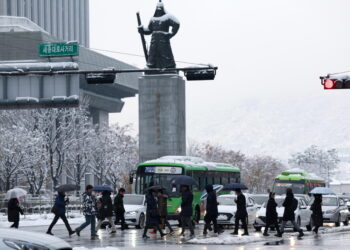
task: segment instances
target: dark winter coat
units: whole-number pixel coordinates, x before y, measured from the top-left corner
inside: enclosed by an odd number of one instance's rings
[[[158,194],[158,209],[160,217],[166,218],[164,217],[166,217],[168,213],[167,212],[167,203],[168,195],[164,194],[160,194],[159,196]]]
[[[283,203],[284,208],[283,221],[294,221],[295,219],[295,210],[296,210],[298,206],[298,202],[297,199],[295,199],[293,194],[290,194],[289,196],[288,194]]]
[[[180,216],[187,217],[191,217],[192,215],[192,211],[193,195],[191,191],[187,190],[188,191],[183,191],[182,194],[181,211]]]
[[[206,187],[207,195],[206,214],[206,220],[210,220],[215,219],[218,217],[218,206],[216,193],[213,189],[212,185],[209,185]]]
[[[111,193],[107,191],[108,192],[103,192],[103,194],[101,198],[101,207],[99,211],[99,219],[103,220],[108,217],[112,217],[113,215],[113,206],[111,196],[110,198]]]
[[[266,212],[266,224],[271,224],[269,225],[276,223],[278,219],[278,214],[276,208],[277,210],[277,204],[274,198],[269,198],[268,203],[267,201]]]
[[[88,215],[96,215],[97,211],[96,197],[90,193],[86,192],[83,195],[83,212],[84,216]]]
[[[55,211],[55,215],[64,215],[66,211],[65,205],[66,206],[65,200],[65,196],[63,194],[59,193],[56,197],[54,205],[56,207]]]
[[[15,222],[20,220],[19,214],[22,214],[23,216],[23,210],[20,208],[19,203],[17,198],[13,198],[9,200],[8,205],[8,221],[11,222]]]
[[[235,201],[237,206],[237,210],[235,216],[235,218],[241,219],[245,219],[248,215],[246,207],[246,200],[245,196],[241,193],[240,193]]]
[[[159,225],[159,214],[158,209],[157,202],[154,196],[150,193],[146,195],[147,210],[146,211],[146,225],[150,226],[154,226]]]
[[[314,226],[322,226],[323,224],[322,204],[322,200],[317,198],[316,198],[311,206],[312,214],[312,221]]]
[[[114,199],[114,211],[116,216],[120,215],[118,216],[124,215],[125,211],[123,200],[124,196],[122,194],[118,193],[118,194]]]

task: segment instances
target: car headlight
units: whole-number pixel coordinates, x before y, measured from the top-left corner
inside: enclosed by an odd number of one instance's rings
[[[176,211],[177,214],[181,213],[182,209],[181,210],[181,206],[179,207],[178,208]]]
[[[130,211],[125,214],[129,215],[136,215],[137,213],[137,211]]]
[[[3,242],[9,247],[13,249],[20,250],[50,250],[47,247],[32,243],[19,240],[9,239],[4,239]]]

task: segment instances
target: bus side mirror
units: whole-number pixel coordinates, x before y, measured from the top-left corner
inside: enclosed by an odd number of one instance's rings
[[[129,184],[133,184],[134,177],[135,173],[134,171],[131,171],[129,175]]]

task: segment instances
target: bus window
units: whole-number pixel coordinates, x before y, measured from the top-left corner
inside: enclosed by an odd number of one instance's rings
[[[229,184],[229,178],[227,177],[222,177],[221,180],[221,184],[224,185]]]

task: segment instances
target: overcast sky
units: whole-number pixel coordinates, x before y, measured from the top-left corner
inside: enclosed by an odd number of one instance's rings
[[[183,61],[214,64],[220,67],[215,81],[205,82],[187,82],[187,116],[205,113],[217,113],[225,106],[235,105],[239,100],[250,99],[262,99],[295,95],[302,96],[325,94],[320,84],[319,76],[332,72],[350,70],[350,4],[350,0],[210,0],[164,0],[167,11],[175,15],[181,22],[179,33],[171,41],[176,60]],[[140,11],[144,23],[148,23],[155,10],[156,0],[90,0],[91,47],[101,49],[139,54],[143,53],[138,32],[135,12]],[[137,123],[137,98],[127,100],[122,114],[112,115],[110,121],[123,123]],[[143,58],[111,54],[107,54],[136,66],[143,67],[145,63]]]

